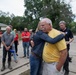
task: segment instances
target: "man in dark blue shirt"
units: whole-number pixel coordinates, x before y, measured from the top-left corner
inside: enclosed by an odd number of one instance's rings
[[[63,75],[69,75],[69,54],[70,44],[73,40],[73,38],[74,40],[73,35],[70,29],[66,28],[66,22],[65,21],[61,21],[59,22],[60,30],[61,31],[65,33],[65,38],[67,47],[68,53],[67,58],[65,64],[64,62],[63,70],[65,70],[65,74]]]

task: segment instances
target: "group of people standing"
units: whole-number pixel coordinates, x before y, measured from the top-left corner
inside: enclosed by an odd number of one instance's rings
[[[22,43],[23,47],[24,54],[23,58],[24,57],[30,58],[30,75],[69,75],[69,58],[70,60],[69,54],[70,44],[73,40],[74,39],[71,30],[66,27],[66,22],[64,21],[60,21],[59,24],[60,30],[57,30],[53,28],[52,22],[49,18],[45,18],[41,20],[40,20],[37,27],[36,31],[33,35],[32,30],[27,31],[29,30],[26,28],[24,28],[24,30],[21,34]],[[12,69],[11,62],[11,51],[9,50],[15,50],[14,53],[14,57],[17,63],[16,55],[17,57],[18,55],[18,49],[19,39],[18,34],[16,29],[15,28],[13,32],[12,30],[12,26],[7,26],[6,28],[6,32],[4,32],[1,38],[1,39],[3,46],[3,52],[2,67],[1,71],[4,71],[5,69],[6,56],[8,52],[8,68],[11,69]],[[29,45],[31,45],[31,53],[29,56]]]
[[[6,27],[6,31],[2,34],[1,39],[1,41],[3,45],[3,52],[2,65],[1,71],[4,71],[6,69],[6,65],[5,67],[7,52],[8,54],[8,67],[11,71],[12,68],[11,63],[11,56],[15,57],[14,58],[14,60],[17,64],[18,60],[17,58],[18,54],[18,47],[19,41],[19,37],[18,33],[16,29],[12,30],[13,29],[11,25],[10,25]],[[29,32],[27,28],[24,28],[24,30],[21,34],[22,44],[24,54],[23,57],[25,57],[29,58],[29,42],[32,37],[32,29],[29,30]]]

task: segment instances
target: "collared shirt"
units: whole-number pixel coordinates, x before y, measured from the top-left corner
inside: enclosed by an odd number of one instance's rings
[[[9,35],[7,32],[4,32],[2,36],[1,41],[4,41],[7,46],[9,46],[14,39],[14,35],[10,33]]]
[[[62,40],[54,44],[53,44],[46,42],[44,46],[43,53],[43,59],[44,61],[49,63],[54,62],[59,62],[60,55],[60,51],[64,50],[65,48],[66,50],[66,44],[65,39],[62,39]],[[54,38],[60,34],[60,31],[56,30],[57,29],[53,29],[47,34],[51,37]]]

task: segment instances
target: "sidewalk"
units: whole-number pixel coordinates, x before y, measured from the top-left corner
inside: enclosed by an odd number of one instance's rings
[[[23,72],[29,69],[30,67],[28,63],[29,63],[29,59],[25,58],[19,58],[23,56],[23,51],[22,44],[21,40],[18,47],[18,56],[19,54],[18,59],[18,63],[15,63],[13,57],[12,58],[12,63],[13,71],[7,74],[3,74],[6,75],[18,75]],[[70,63],[70,74],[68,75],[76,75],[76,37],[75,35],[74,40],[71,44],[70,55],[72,58],[72,63]],[[0,75],[1,75],[6,72],[7,72],[11,71],[7,68],[5,71],[1,72],[2,62],[2,47],[0,50]],[[6,61],[6,66],[8,66],[7,63]],[[27,65],[26,66],[26,64],[27,64]]]
[[[70,57],[72,57],[72,63],[68,64],[70,65],[70,75],[76,75],[76,36],[74,36],[74,40],[71,44],[70,47],[71,45],[70,52]]]

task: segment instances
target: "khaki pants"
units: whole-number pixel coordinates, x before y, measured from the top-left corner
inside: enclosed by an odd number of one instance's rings
[[[49,63],[49,64],[45,62],[43,62],[43,70],[42,75],[64,75],[63,71],[61,71],[63,70],[59,71],[56,69],[56,65],[57,63],[56,62],[52,63]]]

